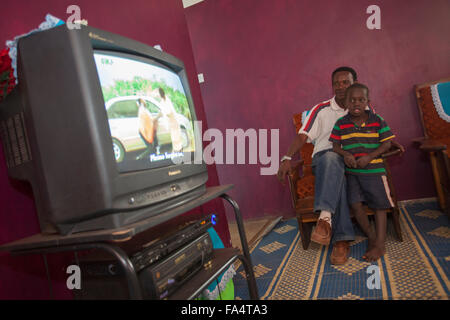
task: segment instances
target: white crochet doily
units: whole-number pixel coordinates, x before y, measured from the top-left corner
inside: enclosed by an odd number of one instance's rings
[[[430,86],[431,92],[432,97],[435,108],[440,118],[441,118],[447,122],[450,122],[450,115],[447,115],[443,107],[438,91],[438,85],[436,84]]]

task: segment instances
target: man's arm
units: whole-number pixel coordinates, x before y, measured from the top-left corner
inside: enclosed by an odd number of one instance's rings
[[[287,156],[292,157],[301,150],[301,149],[306,142],[308,138],[309,137],[305,134],[301,133],[296,136],[296,137],[289,148],[287,153],[286,154]]]
[[[291,144],[286,155],[290,157],[294,156],[297,152],[299,152],[309,137],[305,134],[301,133],[296,136],[294,140]],[[277,176],[280,182],[284,185],[285,185],[285,178],[287,173],[291,171],[291,161],[289,160],[285,160],[281,162],[277,175]]]
[[[319,104],[312,108],[308,115],[304,120],[302,126],[298,132],[298,134],[290,146],[287,153],[285,155],[289,157],[294,156],[298,152],[299,152],[308,139],[314,141],[320,134],[322,130],[321,125],[320,117],[321,106],[325,104]],[[285,160],[281,162],[280,167],[278,171],[277,176],[280,182],[285,186],[285,180],[286,174],[292,170],[291,164],[290,160]]]

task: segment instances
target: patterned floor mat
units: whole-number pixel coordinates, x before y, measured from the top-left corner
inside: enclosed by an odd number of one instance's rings
[[[346,265],[336,266],[330,264],[331,248],[312,243],[307,251],[303,249],[296,219],[282,221],[254,247],[251,253],[259,295],[263,300],[336,299],[378,300],[405,299],[448,299],[450,295],[449,291],[450,257],[450,227],[449,218],[440,211],[436,202],[422,202],[401,207],[401,222],[403,241],[399,242],[394,235],[392,224],[388,219],[388,231],[385,256],[375,263],[366,262],[361,258],[367,247],[367,240],[359,231],[356,239],[351,245],[350,257]],[[248,299],[248,291],[244,273],[240,265],[234,279],[236,299]]]

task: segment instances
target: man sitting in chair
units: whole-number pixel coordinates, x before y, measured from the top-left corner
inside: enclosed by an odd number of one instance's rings
[[[314,211],[320,214],[316,226],[311,235],[311,240],[322,245],[329,245],[330,241],[334,244],[331,256],[331,264],[345,264],[349,254],[349,242],[354,240],[355,236],[352,224],[347,200],[346,181],[344,172],[345,166],[342,157],[334,152],[332,144],[329,139],[333,127],[337,120],[347,114],[345,103],[345,94],[347,88],[357,81],[357,74],[351,67],[340,67],[332,72],[332,88],[335,95],[334,97],[313,107],[306,118],[297,136],[290,146],[286,155],[282,157],[280,167],[277,176],[281,183],[285,183],[286,174],[291,171],[291,158],[298,152],[307,141],[315,143],[312,158],[312,166],[315,179]],[[404,149],[399,143],[392,142],[393,145],[399,147],[403,153]]]

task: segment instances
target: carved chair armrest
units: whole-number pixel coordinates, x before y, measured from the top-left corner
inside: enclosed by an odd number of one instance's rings
[[[291,182],[295,184],[298,179],[300,178],[299,171],[301,166],[303,165],[304,161],[303,159],[299,160],[295,160],[291,161],[291,169],[287,176],[290,184]]]
[[[302,159],[298,160],[295,160],[291,161],[291,165],[292,171],[296,170],[298,171],[300,166],[304,164],[304,160]]]
[[[414,141],[412,142],[420,143],[420,144],[419,148],[424,151],[429,152],[434,152],[447,149],[447,145],[439,141],[427,138],[417,138],[412,140]]]
[[[429,139],[425,137],[417,137],[419,138],[415,138],[410,141],[417,143],[422,143],[423,141]]]
[[[297,160],[291,161],[291,171],[288,173],[287,178],[288,176],[288,181],[291,197],[293,207],[295,210],[298,197],[296,187],[297,182],[300,178],[299,174],[299,170],[300,166],[305,162],[302,158],[301,160]]]
[[[385,159],[395,155],[397,155],[401,154],[401,150],[399,148],[395,147],[391,148],[386,152],[381,155],[381,158]]]

